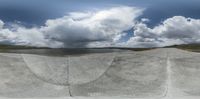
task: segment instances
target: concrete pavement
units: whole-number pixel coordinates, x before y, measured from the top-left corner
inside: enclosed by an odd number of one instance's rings
[[[117,98],[124,99],[128,98],[157,99],[164,99],[162,98],[171,99],[191,99],[200,97],[200,54],[171,48],[166,48],[164,49],[158,49],[138,52],[130,51],[116,52],[75,56],[66,56],[58,57],[27,54],[0,53],[0,97],[15,98],[58,98],[74,99],[95,98],[104,99]]]

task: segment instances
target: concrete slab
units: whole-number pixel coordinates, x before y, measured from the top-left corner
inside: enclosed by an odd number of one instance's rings
[[[105,54],[101,53],[103,54],[93,54],[81,56],[74,56],[68,57],[69,63],[69,79],[70,85],[73,85],[87,83],[97,79],[98,78],[102,75],[103,75],[105,71],[109,68],[114,59],[115,55],[115,53],[103,53]]]
[[[61,57],[25,54],[0,53],[0,97],[16,98],[26,98],[47,99],[51,98],[66,99],[115,99],[136,99],[140,98],[145,99],[199,99],[200,97],[200,54],[198,53],[189,52],[171,48],[159,49],[139,52],[129,51],[125,51],[96,54],[88,54],[72,56],[65,56]]]
[[[115,58],[112,64],[102,76],[95,80],[84,84],[76,85],[71,87],[73,97],[74,96],[115,96],[138,97],[142,98],[147,97],[162,97],[165,92],[165,88],[166,68],[166,61],[163,57],[163,59],[155,57],[149,56],[144,56],[137,54],[132,54],[126,55],[120,54],[122,55],[115,56]]]
[[[175,59],[178,58],[176,59],[181,58],[192,57],[196,57],[194,56],[199,57],[200,57],[200,53],[192,52],[187,51],[173,48],[167,48],[169,49],[164,49],[162,50],[166,50],[168,55],[169,58],[170,56],[170,59]]]
[[[173,79],[173,87],[177,89],[179,94],[176,93],[175,96],[200,96],[200,56],[198,57],[194,56],[194,57],[181,58],[170,60],[172,61]]]
[[[37,77],[46,82],[58,85],[68,85],[68,59],[64,57],[54,57],[46,56],[34,55],[26,54],[22,54],[24,60],[27,66]]]
[[[64,86],[59,86],[43,82],[34,75],[26,65],[21,56],[22,55],[15,55],[13,58],[12,54],[8,54],[6,55],[0,55],[0,96],[20,98],[31,97],[50,97],[67,96],[68,94],[68,87]]]
[[[143,51],[137,51],[136,53],[140,55],[147,56],[149,56],[161,58],[167,58],[167,55],[170,49],[165,49],[161,48],[159,49],[154,49]]]

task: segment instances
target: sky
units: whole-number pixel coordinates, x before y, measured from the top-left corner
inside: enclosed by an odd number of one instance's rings
[[[180,44],[199,43],[200,41],[200,2],[199,0],[0,0],[0,43],[4,44],[23,45],[43,47],[47,47],[58,48],[63,47],[68,48],[75,47],[159,47]]]

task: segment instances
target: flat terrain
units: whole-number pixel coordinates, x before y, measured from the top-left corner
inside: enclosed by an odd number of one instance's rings
[[[0,97],[5,98],[26,98],[47,99],[51,98],[60,99],[111,99],[109,98],[118,99],[167,99],[200,99],[200,53],[189,52],[173,48],[162,48],[160,49],[155,49],[144,51],[132,51],[128,50],[112,51],[107,51],[104,53],[96,53],[73,55],[52,56],[33,54],[28,54],[20,53],[16,54],[12,53],[0,53]]]

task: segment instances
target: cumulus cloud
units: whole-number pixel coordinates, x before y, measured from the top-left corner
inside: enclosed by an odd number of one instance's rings
[[[142,8],[122,6],[118,7],[115,7],[108,9],[90,12],[72,12],[63,17],[55,19],[51,19],[47,20],[44,26],[30,28],[26,28],[22,26],[14,24],[11,28],[6,28],[5,23],[0,20],[0,42],[5,43],[19,45],[39,46],[48,47],[55,47],[53,48],[60,47],[110,47],[114,46],[129,47],[159,47],[177,44],[200,43],[200,19],[187,18],[182,16],[176,16],[167,19],[158,25],[152,28],[150,28],[145,24],[151,20],[143,17],[138,22],[137,18],[142,14],[143,10]],[[123,32],[129,30],[134,27],[133,31],[134,35],[126,42],[119,42],[121,38],[126,34]]]
[[[45,26],[34,28],[29,29],[21,26],[17,26],[13,29],[3,28],[4,24],[1,20],[0,23],[0,41],[3,42],[7,42],[12,44],[23,45],[39,46],[58,47],[80,47],[97,46],[102,44],[107,45],[112,44],[112,43],[117,41],[120,37],[120,36],[124,34],[123,31],[127,30],[131,28],[135,25],[136,18],[142,14],[143,9],[134,7],[121,6],[119,7],[115,7],[108,9],[98,11],[90,12],[72,12],[65,16],[61,18],[54,19],[50,19],[46,21]]]
[[[137,24],[134,28],[134,35],[128,42],[124,43],[126,46],[139,47],[159,47],[172,45],[179,44],[198,43],[200,43],[200,19],[196,19],[188,18],[181,16],[175,16],[171,18],[169,18],[167,19],[157,26],[156,26],[153,28],[149,28],[145,23],[141,22]]]
[[[39,28],[34,28],[28,29],[24,27],[16,25],[12,25],[15,27],[11,28],[2,28],[0,30],[0,42],[3,43],[17,45],[25,45],[32,46],[45,47],[49,46],[50,47],[58,47],[62,45],[59,42],[50,40],[48,39],[46,39],[45,35],[41,32]],[[4,24],[3,21],[2,23]],[[1,26],[3,27],[3,25]]]
[[[73,46],[78,47],[82,46],[86,46],[90,43],[97,42],[103,42],[107,41],[111,42],[115,41],[118,36],[123,34],[123,31],[127,30],[133,27],[135,23],[135,19],[142,13],[142,9],[131,7],[117,7],[102,11],[92,12],[87,12],[85,13],[81,12],[77,12],[71,13],[67,16],[54,20],[49,20],[46,22],[46,26],[42,28],[42,30],[48,38],[61,42],[64,42],[65,46],[69,47]]]
[[[4,22],[0,20],[0,29],[2,29],[4,25]]]

